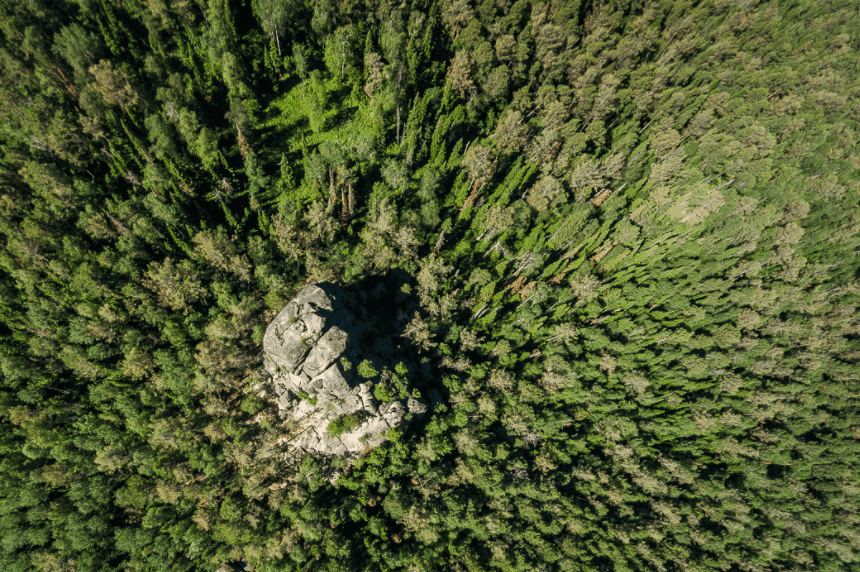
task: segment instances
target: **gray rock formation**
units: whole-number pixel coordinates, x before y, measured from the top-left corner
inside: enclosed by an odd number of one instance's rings
[[[355,366],[363,356],[358,340],[369,331],[345,305],[346,293],[328,282],[305,287],[268,326],[263,341],[265,371],[271,376],[272,387],[282,414],[293,419],[293,427],[281,441],[289,448],[336,456],[355,456],[367,448],[383,443],[390,428],[405,428],[408,413],[420,418],[428,408],[423,401],[410,398],[386,403],[377,401],[373,395],[374,381],[364,379],[355,374]],[[330,422],[351,414],[360,421],[360,425],[334,437],[327,429]]]

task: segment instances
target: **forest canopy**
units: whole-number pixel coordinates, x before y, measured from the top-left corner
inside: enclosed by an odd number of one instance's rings
[[[860,14],[851,0],[408,0],[0,0],[0,568],[21,572],[210,571],[230,562],[246,562],[259,571],[578,571],[743,572],[860,570],[860,367],[860,139]],[[391,323],[420,356],[420,367],[356,373],[385,380],[374,395],[381,402],[405,396],[410,375],[431,378],[440,396],[416,427],[368,450],[353,464],[310,456],[288,464],[276,442],[290,427],[263,393],[262,340],[266,325],[304,285],[325,280],[347,287],[394,275],[421,309]],[[344,431],[357,421],[343,418],[331,431]]]

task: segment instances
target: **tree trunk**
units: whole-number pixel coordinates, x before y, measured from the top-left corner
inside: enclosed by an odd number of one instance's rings
[[[466,201],[464,202],[458,215],[458,218],[466,209],[466,208],[474,204],[475,199],[476,199],[478,194],[483,187],[485,183],[482,182],[479,186],[477,180],[473,180],[471,185],[472,190]]]
[[[275,34],[277,46],[279,57],[281,57],[282,56],[277,29],[275,29]]]
[[[442,230],[439,236],[434,249],[433,251],[433,255],[434,259],[438,254],[442,247],[444,243],[445,230]]]
[[[397,123],[396,140],[399,145],[401,141],[400,135],[401,127],[401,106],[399,102],[398,102],[396,110],[397,119]]]
[[[337,199],[336,187],[335,183],[334,174],[334,170],[330,168],[329,171],[330,182],[328,211],[330,214],[334,212],[334,207],[336,203]]]
[[[349,181],[348,188],[348,203],[349,213],[350,217],[354,216],[355,204],[355,198],[353,190],[353,183]]]

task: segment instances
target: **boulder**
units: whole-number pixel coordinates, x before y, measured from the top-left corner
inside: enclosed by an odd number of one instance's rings
[[[291,429],[282,442],[290,449],[331,456],[354,457],[367,448],[382,444],[391,428],[405,429],[410,419],[419,418],[428,410],[422,399],[409,398],[386,403],[378,402],[373,395],[374,381],[361,378],[353,373],[361,359],[370,358],[379,361],[379,357],[364,355],[359,341],[369,328],[360,322],[346,304],[349,298],[343,290],[329,283],[306,286],[278,315],[268,326],[263,339],[264,367],[270,378],[276,401],[283,415],[292,419]],[[361,423],[335,437],[327,429],[331,422],[349,415]]]

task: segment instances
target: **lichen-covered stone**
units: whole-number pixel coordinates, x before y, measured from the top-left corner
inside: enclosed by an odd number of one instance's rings
[[[390,428],[405,428],[408,412],[419,418],[428,410],[423,401],[410,398],[390,403],[378,403],[373,396],[373,383],[345,370],[362,357],[357,340],[367,329],[344,304],[346,293],[328,282],[305,287],[268,326],[263,341],[265,371],[270,375],[277,402],[284,416],[292,417],[294,425],[285,439],[287,448],[333,456],[355,456],[367,448],[383,443]],[[360,426],[336,437],[326,431],[330,422],[353,412],[364,418]]]

